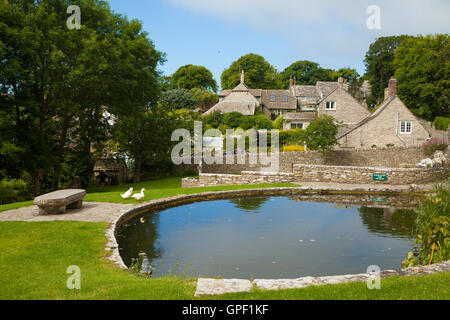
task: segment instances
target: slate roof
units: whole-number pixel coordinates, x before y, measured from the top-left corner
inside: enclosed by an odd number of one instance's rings
[[[275,109],[279,109],[296,110],[297,108],[297,101],[295,96],[291,95],[290,90],[262,90],[262,104],[271,110]],[[276,102],[271,101],[271,96],[276,96]],[[283,101],[283,96],[288,96],[288,101],[286,102]]]
[[[294,112],[292,113],[288,113],[283,115],[283,120],[293,121],[293,120],[312,121],[315,119],[316,115],[316,113],[314,112]]]

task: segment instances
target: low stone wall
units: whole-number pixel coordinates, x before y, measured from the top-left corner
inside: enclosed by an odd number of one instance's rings
[[[321,166],[297,164],[294,167],[295,180],[299,182],[328,182],[339,183],[362,184],[382,184],[397,185],[426,184],[431,183],[448,177],[448,167],[444,166],[440,167],[424,168],[384,168],[362,167]],[[387,181],[374,181],[373,174],[380,174],[387,175]]]
[[[389,167],[402,168],[415,168],[418,163],[426,157],[420,148],[390,148],[386,149],[366,150],[354,151],[356,150],[340,150],[330,151],[325,158],[320,152],[288,152],[279,154],[279,172],[293,172],[293,168],[294,164],[318,165],[343,166],[359,166],[383,168]],[[245,171],[263,171],[264,167],[259,164],[249,165],[248,155],[245,164],[237,164],[237,159],[234,160],[235,164],[229,165],[224,164],[222,165],[209,165],[203,164],[202,171],[206,173],[236,174]],[[198,166],[192,166],[192,169],[197,170]]]
[[[232,185],[240,185],[263,184],[284,183],[295,182],[295,178],[294,174],[290,173],[271,173],[249,172],[244,171],[241,175],[225,174],[201,174],[198,179],[196,178],[188,178],[182,179],[182,188],[204,187],[209,186]]]
[[[445,166],[428,168],[384,168],[362,167],[351,167],[333,166],[311,165],[295,164],[293,168],[294,173],[277,173],[255,172],[243,171],[241,175],[235,174],[202,174],[198,178],[188,178],[182,179],[182,188],[188,188],[227,185],[268,184],[276,183],[303,182],[323,182],[349,184],[380,185],[410,185],[415,184],[419,185],[431,183],[444,179],[449,176],[449,167]],[[387,176],[387,181],[374,181],[373,174],[382,174]]]

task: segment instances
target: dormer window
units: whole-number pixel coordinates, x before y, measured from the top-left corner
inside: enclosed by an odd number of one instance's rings
[[[336,102],[332,101],[328,101],[327,103],[326,101],[326,110],[336,110]]]
[[[288,102],[288,97],[289,96],[285,95],[282,97],[282,101],[284,102]]]
[[[276,102],[276,96],[275,95],[271,95],[270,97],[270,101],[272,102]]]

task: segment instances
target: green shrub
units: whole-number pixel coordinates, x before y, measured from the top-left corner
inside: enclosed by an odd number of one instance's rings
[[[435,193],[421,202],[419,208],[419,213],[416,220],[415,227],[417,234],[416,247],[415,247],[417,263],[423,265],[433,264],[438,262],[450,260],[450,180],[435,187]],[[402,267],[414,266],[414,259],[411,259],[411,254],[410,252],[408,258],[403,261]]]
[[[24,180],[20,179],[12,179],[10,180],[4,180],[0,181],[0,200],[2,204],[20,201],[24,201],[32,199],[31,195],[28,191],[27,184]]]
[[[428,156],[432,156],[438,150],[444,151],[447,149],[448,145],[444,143],[439,139],[435,138],[425,142],[422,146],[422,150],[423,150],[425,155]]]
[[[434,121],[434,127],[439,130],[446,131],[447,131],[448,127],[450,123],[450,118],[446,117],[436,117]]]

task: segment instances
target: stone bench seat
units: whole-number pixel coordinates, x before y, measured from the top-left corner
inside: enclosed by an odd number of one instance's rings
[[[39,208],[39,215],[52,214],[62,214],[66,213],[66,209],[78,209],[82,208],[82,202],[86,194],[86,190],[76,189],[70,189],[66,190],[62,190],[43,195],[35,198],[34,202]]]

